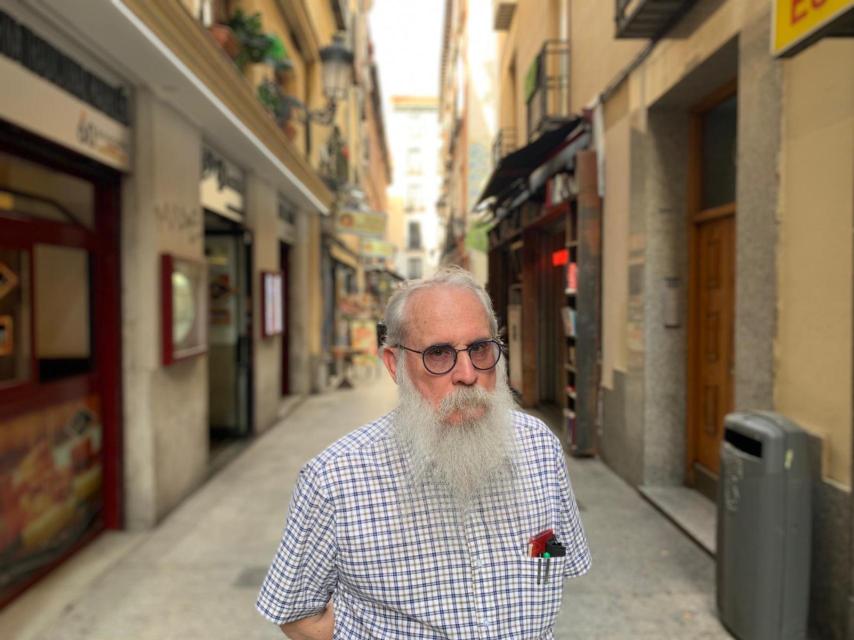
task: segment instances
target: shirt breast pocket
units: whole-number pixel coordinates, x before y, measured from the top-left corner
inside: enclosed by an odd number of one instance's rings
[[[512,554],[505,565],[504,587],[497,589],[499,615],[503,620],[507,632],[501,637],[526,638],[539,638],[551,631],[561,604],[563,588],[566,557],[544,558],[533,558],[520,554]]]

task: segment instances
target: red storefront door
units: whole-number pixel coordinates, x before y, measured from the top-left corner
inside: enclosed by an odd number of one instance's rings
[[[118,175],[55,151],[34,143],[22,150],[0,140],[0,607],[105,528],[120,526],[120,330],[118,252]]]

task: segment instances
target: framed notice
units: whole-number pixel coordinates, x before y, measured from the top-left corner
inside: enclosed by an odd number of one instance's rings
[[[262,337],[266,338],[282,334],[284,329],[283,318],[284,314],[283,291],[283,278],[280,272],[263,271],[261,275],[261,297]]]
[[[202,261],[182,258],[168,254],[161,254],[161,297],[162,361],[164,365],[170,365],[177,361],[200,355],[207,351],[207,265]]]

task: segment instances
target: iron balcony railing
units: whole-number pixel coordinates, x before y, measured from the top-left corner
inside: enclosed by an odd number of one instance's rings
[[[616,34],[618,38],[657,38],[667,31],[697,0],[615,0],[616,4],[615,14]]]
[[[502,159],[517,148],[517,142],[516,129],[513,127],[504,127],[499,129],[493,142],[492,151],[492,163],[494,169]]]
[[[563,123],[570,118],[569,76],[570,54],[569,43],[564,40],[550,40],[545,42],[542,48],[530,66],[525,77],[525,96],[527,103],[527,136],[529,141],[537,137],[543,132]]]

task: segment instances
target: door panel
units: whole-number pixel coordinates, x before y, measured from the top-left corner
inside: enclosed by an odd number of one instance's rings
[[[735,216],[727,216],[698,224],[696,228],[696,295],[697,307],[694,345],[696,349],[696,370],[692,376],[696,386],[694,396],[696,402],[691,415],[695,448],[695,461],[713,473],[717,473],[719,466],[719,450],[723,429],[723,418],[733,407],[734,303],[734,242]]]

